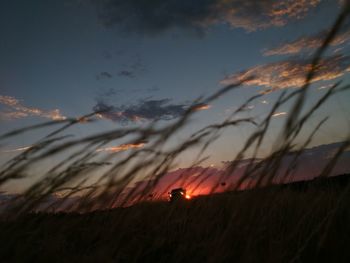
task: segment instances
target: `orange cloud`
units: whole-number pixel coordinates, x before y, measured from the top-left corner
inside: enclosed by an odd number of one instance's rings
[[[304,59],[292,59],[290,60],[277,62],[256,66],[246,70],[229,76],[221,81],[221,84],[226,85],[239,82],[243,80],[245,85],[254,86],[259,86],[268,88],[270,92],[277,89],[281,89],[293,87],[301,87],[305,82],[306,74],[311,70],[311,65],[309,61]],[[321,60],[315,70],[315,73],[310,83],[326,80],[331,80],[339,77],[350,71],[350,56],[335,55]],[[245,79],[249,79],[250,80],[244,81]]]
[[[306,16],[310,9],[315,8],[321,0],[218,0],[204,1],[200,0],[184,1],[163,0],[160,5],[158,1],[140,0],[136,1],[114,0],[104,1],[92,0],[96,7],[102,23],[106,26],[118,26],[129,32],[145,34],[151,36],[162,33],[173,28],[188,29],[193,29],[197,32],[212,26],[219,24],[226,24],[234,28],[242,28],[248,31],[253,31],[274,26],[284,26],[290,20],[300,19]]]
[[[124,144],[117,146],[113,147],[101,148],[96,151],[98,152],[110,152],[114,153],[124,151],[131,149],[143,148],[145,146],[146,142],[137,142],[139,143]]]
[[[328,34],[328,30],[324,30],[315,35],[298,38],[297,40],[287,43],[285,43],[274,48],[262,51],[264,56],[281,55],[286,55],[299,53],[308,50],[320,48],[322,44],[326,35]],[[332,46],[338,46],[344,44],[350,40],[350,30],[347,30],[340,33],[334,38],[330,44]]]
[[[66,119],[66,117],[62,115],[58,109],[56,109],[49,111],[42,110],[37,108],[27,107],[21,104],[19,100],[13,97],[9,96],[4,96],[0,95],[0,104],[2,104],[8,107],[7,111],[0,112],[0,118],[5,119],[17,119],[26,117],[31,116],[37,116],[54,120],[62,120]]]
[[[316,7],[320,2],[320,0],[292,0],[270,1],[259,1],[237,0],[220,0],[222,1],[217,1],[216,12],[222,14],[220,17],[221,22],[227,23],[233,27],[238,28],[242,28],[248,31],[254,31],[260,29],[264,29],[273,26],[283,26],[287,24],[289,19],[300,19],[306,16],[306,15],[310,9]]]
[[[0,119],[7,120],[12,119],[16,119],[23,118],[28,116],[28,114],[23,112],[0,112]]]
[[[199,111],[203,110],[207,110],[211,108],[211,105],[207,104],[198,104],[200,105],[196,105],[194,108],[194,110]]]

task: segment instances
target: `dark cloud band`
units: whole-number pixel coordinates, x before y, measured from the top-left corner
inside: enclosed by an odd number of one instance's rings
[[[132,105],[113,106],[101,101],[96,104],[93,109],[95,112],[99,112],[102,117],[111,120],[121,123],[125,124],[142,120],[146,120],[150,121],[155,120],[171,120],[181,116],[185,111],[188,106],[185,104],[171,104],[171,99],[162,99],[160,100],[141,100],[138,104]]]
[[[321,0],[296,0],[292,1],[288,0],[188,0],[184,1],[174,0],[155,0],[151,1],[147,0],[91,0],[97,9],[102,23],[107,26],[117,25],[125,31],[150,35],[155,35],[166,31],[173,28],[179,28],[200,31],[212,25],[224,23],[237,28],[242,28],[249,31],[266,28],[272,26],[283,26],[291,19],[298,19],[304,17],[310,9],[318,5]]]

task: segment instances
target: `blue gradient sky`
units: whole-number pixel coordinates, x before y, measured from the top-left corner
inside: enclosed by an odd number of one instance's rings
[[[224,22],[204,25],[200,34],[189,26],[179,27],[175,26],[152,34],[131,29],[126,32],[117,22],[107,28],[98,16],[98,11],[95,4],[88,1],[46,1],[42,0],[30,1],[7,0],[0,3],[0,95],[15,97],[25,106],[48,110],[59,109],[62,115],[75,117],[91,112],[97,101],[101,100],[117,107],[121,105],[137,104],[141,100],[153,99],[158,100],[168,98],[175,104],[187,103],[200,96],[212,93],[222,87],[220,83],[225,77],[255,66],[295,58],[305,58],[303,54],[264,56],[263,51],[302,37],[313,35],[330,26],[340,10],[340,5],[335,1],[322,1],[314,7],[310,7],[305,16],[299,19],[287,19],[285,26],[271,26],[253,31]],[[332,117],[315,138],[313,145],[340,141],[349,133],[350,111],[350,95],[348,91],[329,100],[311,121],[309,131],[326,115]],[[206,125],[223,119],[230,110],[238,108],[246,99],[268,88],[254,85],[247,85],[216,101],[209,110],[199,112],[195,120],[178,138],[184,137],[189,133]],[[251,130],[248,125],[224,133],[215,145],[210,148],[211,162],[216,164],[229,159],[237,150]],[[44,118],[29,116],[17,119],[1,118],[0,134],[19,127],[49,120]],[[278,89],[252,105],[256,106],[243,116],[264,116],[280,93]],[[117,127],[122,124],[108,120],[103,120],[97,125],[91,125],[74,129],[74,133],[79,136]],[[46,132],[38,134],[29,134],[9,142],[1,148],[8,149],[29,145]],[[285,118],[281,116],[273,120],[271,132],[267,139],[266,154]],[[334,82],[336,79],[326,82],[318,81],[313,84],[308,103],[316,101],[325,91],[316,88]],[[332,47],[329,54],[336,52],[345,55],[349,52],[349,38],[342,45]],[[14,155],[7,153],[1,153],[0,158],[4,160]],[[8,106],[0,105],[1,112],[9,111]],[[349,84],[349,76],[344,73],[343,80]],[[346,67],[350,67],[349,58],[344,62]],[[121,75],[127,70],[132,76]],[[269,101],[268,105],[261,103],[263,99]],[[288,107],[280,110],[288,112]],[[200,5],[198,0],[192,3]],[[341,51],[334,51],[341,46]]]

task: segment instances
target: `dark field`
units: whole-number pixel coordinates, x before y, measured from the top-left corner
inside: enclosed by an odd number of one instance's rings
[[[283,188],[263,189],[237,193],[228,193],[196,198],[184,204],[156,203],[145,203],[126,208],[82,214],[48,214],[40,213],[23,216],[13,221],[3,221],[0,226],[1,262],[350,262],[350,194],[344,184],[318,185],[306,187],[295,186]]]

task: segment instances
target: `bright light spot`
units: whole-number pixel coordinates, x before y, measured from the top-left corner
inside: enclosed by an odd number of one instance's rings
[[[191,196],[187,194],[186,194],[185,198],[187,199],[191,199]]]

